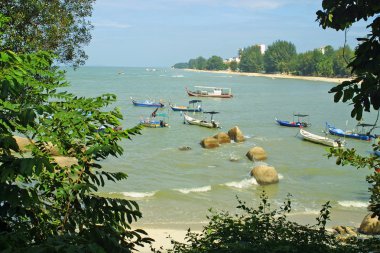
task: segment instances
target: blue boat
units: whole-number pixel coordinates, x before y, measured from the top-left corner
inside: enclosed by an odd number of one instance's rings
[[[351,138],[360,140],[369,141],[373,138],[376,137],[369,133],[365,133],[364,131],[364,127],[374,127],[374,125],[370,124],[358,124],[357,127],[362,127],[362,131],[360,133],[357,129],[353,131],[347,130],[349,131],[345,131],[341,129],[335,127],[326,122],[326,126],[330,134],[338,136],[343,137]]]
[[[168,115],[165,113],[157,113],[157,112],[159,108],[156,108],[155,111],[153,111],[151,115],[145,119],[141,119],[139,123],[140,125],[151,128],[158,128],[169,127],[169,124],[166,122],[168,118]],[[160,117],[160,119],[155,118],[157,117]]]
[[[275,120],[279,125],[289,127],[307,127],[311,125],[310,123],[301,120],[301,119],[309,116],[305,114],[293,114],[293,121],[290,121],[280,120],[276,118],[275,119]],[[297,117],[297,120],[294,120],[295,117]]]
[[[157,102],[150,100],[137,101],[135,100],[131,97],[132,102],[134,106],[147,107],[152,107],[161,108],[165,106],[163,103],[159,102]]]
[[[196,112],[201,112],[202,110],[202,104],[201,106],[202,101],[200,100],[193,100],[189,101],[189,106],[177,106],[170,104],[169,104],[172,110],[175,111],[179,111]]]

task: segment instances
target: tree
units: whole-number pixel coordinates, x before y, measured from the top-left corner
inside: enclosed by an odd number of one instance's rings
[[[98,162],[110,156],[120,156],[124,150],[118,144],[121,139],[129,138],[139,132],[139,127],[120,131],[113,130],[120,122],[122,115],[118,109],[106,110],[116,98],[113,94],[107,94],[94,98],[82,98],[65,92],[56,91],[69,85],[64,79],[64,73],[53,66],[54,58],[49,52],[18,54],[0,47],[0,200],[0,252],[130,252],[135,246],[150,242],[151,238],[145,238],[142,230],[131,230],[130,223],[141,217],[138,205],[133,201],[103,197],[97,194],[98,187],[104,186],[106,180],[117,181],[124,180],[128,175],[104,171]],[[18,141],[22,136],[27,145],[22,145]],[[98,130],[100,126],[105,126],[104,132]],[[0,27],[4,19],[0,16]]]
[[[256,45],[255,46],[251,46],[246,48],[242,51],[239,66],[240,71],[245,72],[259,72],[263,71],[263,57],[261,53],[260,46]]]
[[[350,76],[351,76],[350,69],[347,65],[350,60],[354,57],[354,53],[353,52],[348,45],[340,48],[335,52],[333,62],[333,67],[335,76],[345,77]]]
[[[271,45],[269,45],[264,55],[264,61],[265,71],[269,73],[274,72],[288,73],[292,71],[291,63],[293,62],[297,54],[295,45],[293,43],[285,41],[277,40]]]
[[[189,68],[189,64],[187,63],[177,63],[172,67],[179,69],[184,69]]]
[[[343,82],[337,86],[333,87],[329,92],[334,94],[334,102],[352,102],[353,106],[351,113],[351,117],[361,120],[363,111],[370,112],[371,108],[379,112],[380,106],[380,18],[380,6],[378,1],[362,0],[364,1],[344,0],[322,0],[322,10],[316,11],[317,19],[323,28],[332,28],[336,30],[344,30],[350,27],[354,23],[363,20],[369,23],[367,27],[371,30],[365,38],[358,38],[359,43],[355,49],[355,56],[350,61],[348,65],[354,77],[352,80]],[[344,151],[338,150],[332,150],[331,155],[337,157],[337,164],[350,164],[359,168],[367,167],[373,171],[367,179],[371,186],[369,190],[371,193],[369,209],[380,218],[380,173],[375,172],[380,165],[379,159],[374,157],[362,157],[356,154],[354,149]],[[380,142],[374,146],[375,151],[380,149]]]
[[[229,66],[230,70],[235,72],[236,71],[237,71],[239,65],[238,64],[236,60],[234,60],[230,62]]]
[[[90,30],[93,28],[88,19],[92,13],[92,5],[96,0],[31,0],[27,1],[21,0],[14,0],[12,1],[0,1],[0,13],[11,18],[9,22],[2,27],[3,39],[2,41],[4,49],[11,50],[15,52],[35,52],[40,50],[53,51],[58,57],[58,61],[65,64],[69,63],[75,66],[83,65],[87,57],[82,47],[88,44],[91,39]]]
[[[206,69],[209,70],[223,70],[227,69],[227,65],[224,63],[222,58],[218,56],[213,56],[209,58],[206,63]]]

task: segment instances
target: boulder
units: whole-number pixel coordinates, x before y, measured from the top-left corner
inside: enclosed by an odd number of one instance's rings
[[[73,165],[78,165],[78,161],[77,158],[73,157],[61,156],[53,156],[54,161],[61,167],[71,167]]]
[[[278,174],[274,167],[269,166],[265,165],[261,165],[254,167],[251,171],[251,176],[253,176],[256,180],[258,184],[263,185],[278,183],[279,181]]]
[[[207,137],[203,139],[200,144],[201,144],[202,147],[208,149],[219,147],[220,145],[217,139],[212,137]]]
[[[372,214],[369,214],[365,216],[359,228],[359,232],[362,233],[371,235],[375,235],[380,234],[380,224],[379,217],[377,216],[372,217],[371,218]]]
[[[20,151],[27,152],[25,151],[30,151],[31,149],[27,146],[34,143],[33,142],[33,141],[28,139],[28,138],[17,136],[13,136],[14,140],[15,139],[18,146],[20,150]]]
[[[241,142],[245,141],[245,138],[243,134],[239,128],[239,127],[236,126],[234,127],[228,131],[228,136],[229,134],[230,139],[236,142]]]
[[[221,132],[217,134],[213,137],[218,140],[219,144],[230,143],[231,141],[231,140],[228,134],[223,132]]]
[[[254,161],[260,161],[265,160],[267,159],[267,155],[265,151],[262,147],[253,147],[247,152],[246,156],[247,156],[249,160]]]
[[[180,151],[184,151],[191,150],[191,147],[187,146],[182,146],[178,148]]]

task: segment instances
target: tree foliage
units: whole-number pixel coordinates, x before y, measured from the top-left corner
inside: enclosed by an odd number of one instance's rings
[[[65,81],[63,73],[53,66],[54,58],[50,53],[42,52],[19,54],[1,48],[0,53],[0,203],[0,252],[130,252],[134,247],[151,241],[143,230],[131,230],[130,224],[142,216],[136,202],[122,199],[113,199],[96,195],[98,188],[104,186],[107,180],[118,181],[126,179],[127,174],[108,172],[98,163],[110,156],[121,156],[124,150],[119,145],[120,140],[129,138],[139,132],[139,127],[117,132],[114,127],[119,126],[122,115],[118,109],[106,110],[116,98],[113,94],[106,94],[93,98],[79,97],[61,90],[69,84]],[[15,135],[24,137],[28,144],[25,148],[18,144]],[[63,157],[71,161],[68,165],[60,162]],[[101,125],[106,127],[104,132],[97,131]],[[0,24],[4,19],[0,17]]]
[[[344,30],[350,27],[354,23],[363,20],[369,22],[367,27],[371,30],[365,38],[358,38],[359,44],[355,49],[355,53],[354,57],[350,59],[348,66],[355,77],[350,81],[346,81],[331,89],[329,93],[334,93],[334,102],[352,102],[353,106],[350,116],[360,121],[364,110],[368,112],[372,109],[379,111],[380,107],[380,18],[380,2],[367,0],[360,1],[348,0],[322,0],[322,10],[317,11],[317,19],[323,28],[332,28],[338,30]],[[356,154],[353,148],[348,150],[331,150],[330,155],[337,157],[336,163],[343,165],[349,164],[361,168],[367,167],[372,170],[372,174],[366,178],[370,185],[369,190],[371,193],[369,210],[380,217],[380,176],[377,170],[379,167],[379,158],[375,157],[366,158]],[[374,145],[374,150],[379,150],[380,144]],[[342,49],[342,53],[346,51]]]
[[[293,69],[291,65],[294,61],[297,54],[296,52],[296,48],[294,44],[286,41],[278,40],[273,43],[273,44],[268,46],[264,56],[265,66],[265,70],[270,73],[275,72],[288,73],[292,71]]]
[[[189,230],[185,239],[187,243],[182,243],[173,241],[173,248],[168,252],[177,253],[208,252],[227,252],[232,253],[257,252],[270,253],[277,252],[286,253],[309,252],[314,253],[319,252],[323,253],[340,252],[344,253],[353,252],[370,252],[376,249],[376,246],[380,241],[377,239],[362,241],[356,238],[349,239],[345,242],[340,241],[332,234],[324,229],[329,218],[331,205],[327,202],[322,208],[320,214],[317,218],[317,224],[312,226],[308,225],[301,225],[288,220],[287,216],[291,209],[291,202],[289,197],[285,202],[281,208],[277,210],[271,210],[270,204],[266,196],[262,195],[260,205],[255,209],[248,206],[243,202],[238,200],[239,214],[231,214],[227,212],[212,212],[208,223],[203,229],[201,233],[193,233]]]
[[[209,70],[223,70],[227,69],[227,65],[226,65],[221,57],[217,56],[213,56],[209,58],[206,63],[206,69]]]
[[[10,1],[0,1],[0,15],[11,17],[7,24],[2,27],[3,39],[2,38],[3,48],[16,52],[35,52],[40,50],[53,51],[58,57],[58,61],[76,66],[83,65],[87,57],[82,47],[88,44],[91,38],[90,30],[93,28],[88,19],[92,13],[92,5],[95,0],[16,0]]]
[[[245,48],[242,50],[241,57],[239,65],[239,68],[241,72],[260,72],[264,70],[263,56],[260,49],[260,46],[256,45]]]

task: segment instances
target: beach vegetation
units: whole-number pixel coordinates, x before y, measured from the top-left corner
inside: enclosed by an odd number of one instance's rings
[[[57,61],[61,63],[77,66],[84,64],[87,56],[83,48],[90,43],[92,26],[89,20],[92,14],[93,4],[96,0],[52,0],[48,1],[44,0],[30,0],[26,1],[16,0],[10,1],[0,1],[0,14],[10,17],[9,21],[1,27],[2,37],[2,48],[18,53],[33,52],[40,50],[51,51],[58,55]]]
[[[98,191],[108,181],[121,181],[127,178],[127,174],[102,169],[101,161],[109,157],[118,157],[124,153],[120,144],[121,140],[129,139],[140,132],[140,127],[122,130],[115,130],[123,116],[117,108],[112,108],[112,104],[116,99],[116,95],[106,94],[92,98],[79,97],[63,90],[69,85],[62,72],[55,66],[56,56],[49,52],[37,50],[35,52],[19,53],[9,50],[6,43],[0,43],[0,200],[0,252],[131,252],[136,246],[152,242],[144,230],[131,230],[131,223],[142,217],[137,202],[103,196],[99,196]],[[12,19],[0,16],[0,30],[4,31],[2,25]],[[7,37],[7,34],[0,34],[0,38]]]
[[[208,222],[199,233],[193,232],[189,229],[185,238],[185,242],[179,242],[172,239],[172,249],[167,251],[173,253],[218,252],[240,253],[247,252],[262,252],[266,253],[280,252],[284,253],[289,252],[334,253],[340,252],[344,253],[355,252],[377,252],[379,243],[379,239],[369,239],[363,240],[356,237],[348,237],[343,240],[339,239],[336,235],[331,232],[327,231],[325,226],[330,218],[330,206],[329,201],[323,205],[315,225],[301,225],[290,220],[288,216],[291,211],[291,202],[290,195],[279,209],[272,209],[267,196],[263,193],[261,197],[261,201],[257,208],[250,207],[244,202],[238,199],[237,211],[235,214],[223,211],[217,212],[210,210],[210,214],[208,217]]]
[[[348,66],[354,78],[331,88],[329,92],[334,94],[334,102],[352,103],[353,107],[351,113],[351,117],[361,121],[364,112],[377,111],[379,116],[380,102],[380,17],[380,4],[376,1],[364,1],[362,2],[342,0],[335,1],[329,0],[322,0],[322,10],[317,11],[317,20],[324,29],[329,28],[337,30],[346,30],[353,24],[360,21],[367,22],[367,27],[370,31],[365,37],[357,39],[359,43],[355,49],[354,58],[347,58],[347,52],[346,47],[341,48],[342,56],[341,60],[348,61]],[[337,158],[336,163],[340,165],[351,165],[360,168],[365,168],[369,169],[371,173],[366,179],[369,184],[370,198],[370,204],[368,209],[380,218],[380,173],[378,173],[380,166],[380,160],[378,156],[366,157],[356,154],[355,148],[346,150],[331,150],[329,157],[333,156]],[[373,145],[374,152],[380,151],[380,141]]]
[[[243,72],[262,72],[264,69],[264,60],[259,46],[255,45],[245,48],[242,51],[239,66],[240,71]]]
[[[192,69],[205,70],[207,65],[207,61],[205,57],[200,56],[195,59],[190,59],[188,63],[189,67],[190,68]]]
[[[280,72],[281,73],[288,73],[292,72],[294,68],[293,66],[295,59],[297,55],[295,46],[293,43],[286,41],[278,40],[273,43],[269,45],[264,55],[265,67],[265,71],[268,73]]]
[[[206,69],[209,70],[226,70],[228,67],[224,62],[222,58],[218,56],[212,56],[207,60],[206,65]]]
[[[234,60],[230,62],[229,65],[230,70],[236,72],[238,70],[239,66],[238,62],[235,60]]]
[[[176,63],[174,66],[173,64],[173,68],[180,69],[184,69],[189,68],[189,64],[186,62],[184,63]]]

